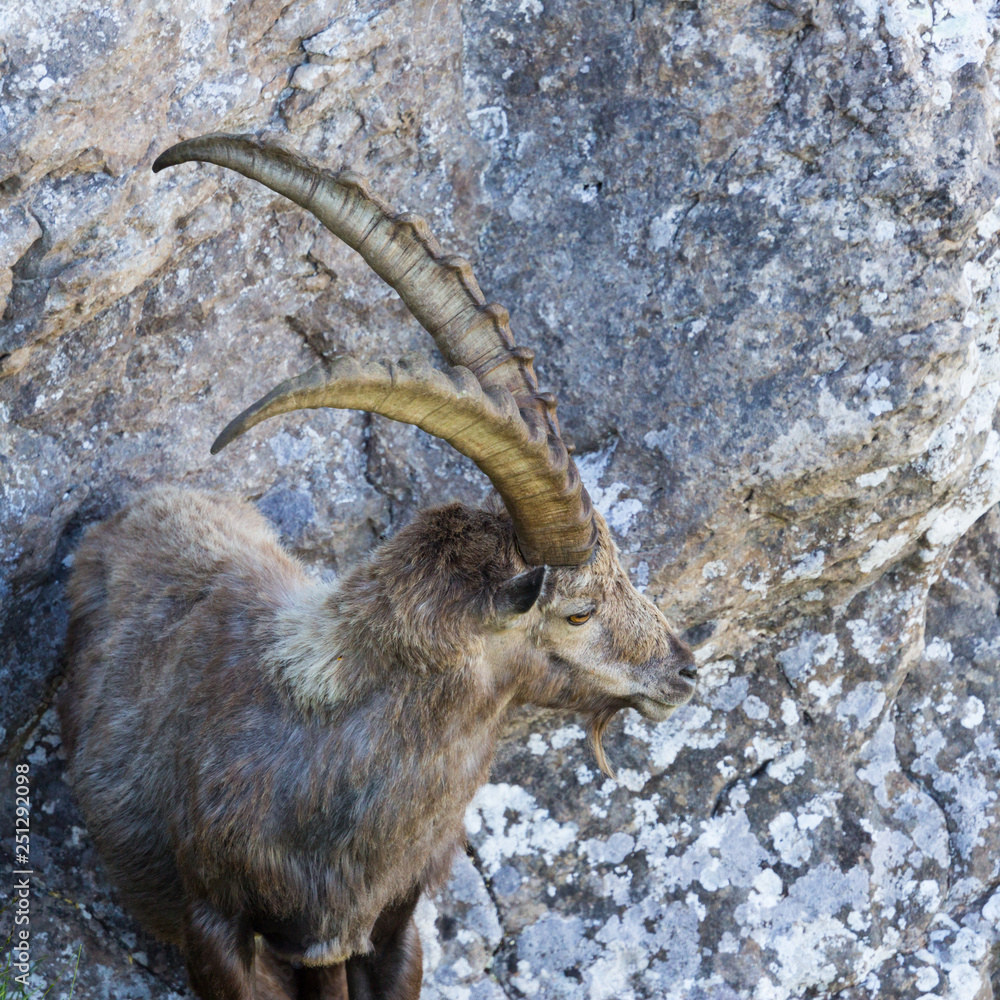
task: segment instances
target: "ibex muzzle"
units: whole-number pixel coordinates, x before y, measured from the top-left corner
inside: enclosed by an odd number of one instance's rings
[[[266,417],[302,407],[355,407],[418,425],[473,459],[498,493],[480,509],[455,503],[423,511],[344,579],[325,585],[306,576],[251,504],[168,487],[148,493],[88,533],[77,554],[70,589],[69,680],[60,705],[71,778],[95,843],[126,900],[152,930],[183,947],[193,990],[205,1000],[416,998],[420,992],[421,958],[412,912],[421,891],[446,877],[455,848],[464,841],[464,808],[487,777],[497,740],[511,708],[526,703],[587,713],[599,762],[607,770],[600,734],[616,712],[628,706],[657,721],[692,696],[694,661],[656,607],[631,586],[604,521],[594,510],[560,435],[553,396],[538,391],[530,349],[514,346],[505,309],[486,304],[466,261],[444,255],[420,218],[395,215],[353,174],[333,174],[255,137],[214,135],[178,144],[155,161],[154,169],[199,159],[234,168],[305,206],[395,288],[453,366],[441,372],[414,355],[389,364],[338,356],[277,387],[228,426],[213,452]]]

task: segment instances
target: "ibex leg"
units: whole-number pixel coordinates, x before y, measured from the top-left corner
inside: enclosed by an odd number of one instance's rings
[[[350,1000],[348,981],[344,962],[334,966],[311,968],[303,968],[297,971],[297,983],[298,987],[297,1000]]]
[[[296,970],[288,963],[278,958],[263,945],[257,949],[253,970],[254,974],[254,1000],[298,1000],[298,989],[296,979]]]
[[[422,981],[422,947],[412,914],[419,896],[418,888],[403,903],[387,909],[380,916],[372,933],[373,951],[366,955],[353,957],[347,961],[347,977],[350,1000],[418,1000]]]
[[[184,947],[190,986],[202,1000],[253,1000],[253,935],[249,928],[240,921],[222,915],[204,901],[192,901],[187,908]]]

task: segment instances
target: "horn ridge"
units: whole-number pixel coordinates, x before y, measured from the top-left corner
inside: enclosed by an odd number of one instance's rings
[[[386,252],[386,246],[364,247],[363,255],[369,265],[398,292],[416,318],[432,335],[449,364],[470,367],[466,356],[476,345],[453,343],[459,336],[463,341],[487,304],[467,261],[459,257],[465,266],[456,275],[447,264],[452,255],[444,255],[424,219],[411,213],[401,213],[402,224],[387,203],[372,191],[367,179],[354,171],[333,172],[320,166],[272,139],[265,140],[253,134],[214,133],[175,144],[158,156],[153,165],[154,172],[192,160],[211,162],[237,171],[290,198],[317,217],[332,232],[358,252],[381,230],[383,242],[389,246],[403,244],[407,250],[419,248],[429,273],[417,276],[435,286],[430,297],[414,287],[406,271],[400,274],[398,254]],[[532,398],[533,390],[529,380],[518,377],[518,364],[503,372],[503,384],[523,402]],[[437,307],[455,297],[462,303],[447,323],[443,322]],[[399,228],[415,218],[420,218],[430,240],[424,241],[422,232],[401,234]],[[360,232],[352,217],[366,217],[368,225]]]

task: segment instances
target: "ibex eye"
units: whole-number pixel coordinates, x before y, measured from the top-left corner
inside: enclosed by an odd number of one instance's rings
[[[592,616],[592,611],[588,611],[583,613],[570,615],[567,617],[567,621],[572,625],[576,625],[577,626],[585,624]]]

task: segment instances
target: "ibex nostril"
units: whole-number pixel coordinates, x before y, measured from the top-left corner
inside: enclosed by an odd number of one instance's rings
[[[671,651],[675,662],[678,666],[678,675],[693,680],[696,675],[697,668],[690,647],[687,643],[675,636],[671,636]]]

